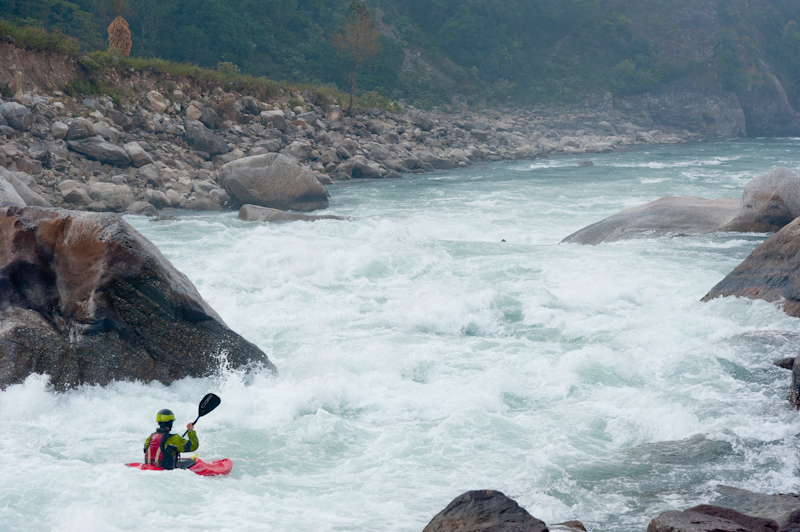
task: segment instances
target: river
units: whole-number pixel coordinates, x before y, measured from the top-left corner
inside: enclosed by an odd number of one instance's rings
[[[234,213],[179,214],[180,221],[155,223],[134,216],[127,220],[154,242],[232,328],[264,350],[281,372],[278,378],[223,369],[217,376],[165,385],[128,382],[55,393],[40,376],[0,392],[0,530],[121,531],[179,527],[212,531],[421,531],[430,519],[463,491],[486,488],[502,491],[548,524],[578,518],[591,530],[643,532],[657,514],[714,500],[718,483],[769,493],[800,492],[799,417],[784,400],[790,374],[770,364],[800,348],[800,322],[766,302],[727,298],[701,304],[700,299],[755,248],[767,235],[724,234],[625,241],[593,247],[559,243],[566,235],[619,211],[667,195],[740,196],[747,181],[777,165],[800,168],[800,139],[757,139],[734,142],[643,148],[637,151],[482,165],[466,170],[409,176],[400,180],[343,183],[331,186],[331,213],[352,216],[355,220],[275,225],[241,222]],[[219,394],[223,404],[197,424],[202,458],[230,457],[235,465],[230,477],[202,478],[187,472],[141,472],[122,465],[140,459],[142,442],[155,428],[156,411],[170,407],[181,426],[195,418],[198,400],[208,391]],[[577,166],[588,158],[595,166]]]

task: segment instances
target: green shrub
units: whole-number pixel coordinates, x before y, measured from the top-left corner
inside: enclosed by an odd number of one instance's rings
[[[399,103],[390,100],[382,94],[380,90],[376,90],[374,91],[369,91],[356,99],[356,105],[365,109],[371,109],[376,108],[396,114],[400,114],[404,112],[403,106]]]
[[[242,76],[241,72],[239,68],[236,64],[229,62],[218,62],[216,66],[216,70],[222,80],[227,81],[233,81],[241,78]]]
[[[41,28],[30,26],[18,26],[5,20],[0,20],[0,35],[6,36],[7,35],[11,36],[15,45],[20,48],[47,51],[54,51],[76,56],[80,48],[78,41],[71,37],[69,37],[58,31],[48,32]]]

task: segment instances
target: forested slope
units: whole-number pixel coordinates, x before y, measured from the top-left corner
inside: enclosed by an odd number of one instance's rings
[[[391,97],[424,106],[459,103],[524,105],[573,102],[587,95],[610,91],[619,96],[658,91],[670,82],[688,76],[736,93],[747,113],[748,101],[759,98],[773,73],[780,80],[793,107],[797,108],[800,87],[800,3],[790,0],[370,0],[383,34],[381,54],[359,72],[359,88],[363,91],[376,89]],[[133,33],[133,55],[214,66],[221,61],[233,62],[249,74],[298,82],[319,82],[346,88],[349,63],[331,44],[330,37],[345,22],[348,1],[298,0],[131,0],[125,15]],[[114,15],[105,0],[0,0],[1,16],[16,23],[39,25],[75,36],[88,50],[107,47],[105,29]]]

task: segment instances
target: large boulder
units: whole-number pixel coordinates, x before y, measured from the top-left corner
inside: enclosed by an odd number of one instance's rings
[[[0,116],[3,117],[10,127],[18,131],[27,131],[33,123],[33,114],[24,106],[15,102],[8,102],[0,105]]]
[[[274,367],[263,352],[227,327],[210,306],[203,300],[189,280],[172,266],[156,247],[115,214],[94,214],[56,209],[0,207],[0,335],[0,387],[21,382],[32,373],[47,373],[56,389],[65,389],[87,383],[104,385],[115,380],[132,380],[170,382],[186,377],[200,377],[213,373],[225,362],[233,367],[260,364],[274,371]]]
[[[0,168],[0,177],[12,185],[16,192],[26,205],[30,206],[51,207],[50,203],[37,193],[32,190],[13,173],[1,167]]]
[[[68,141],[67,144],[70,149],[102,163],[123,167],[131,165],[131,159],[125,151],[117,146],[97,136],[80,140]]]
[[[106,182],[95,182],[89,188],[88,193],[91,198],[98,202],[105,202],[113,212],[124,212],[135,200],[133,192],[127,185],[122,185]]]
[[[647,204],[628,209],[582,229],[565,238],[563,242],[595,245],[600,243],[626,239],[673,235],[700,234],[715,232],[771,232],[779,230],[800,215],[800,174],[783,167],[777,167],[751,180],[746,186],[742,199],[726,198],[711,200],[694,197],[665,197]]]
[[[80,140],[92,137],[96,135],[94,125],[90,120],[80,118],[75,120],[69,125],[65,138],[66,141],[75,140]]]
[[[333,215],[311,215],[295,213],[291,213],[276,209],[261,207],[253,205],[243,205],[239,211],[238,218],[245,221],[251,221],[277,223],[282,223],[296,221],[338,220],[350,220],[350,218]]]
[[[124,145],[124,148],[131,160],[134,167],[139,168],[153,163],[154,162],[152,158],[141,146],[138,142],[132,141]]]
[[[753,532],[774,532],[778,530],[779,524],[774,519],[768,518],[750,516],[733,509],[705,504],[686,509],[686,512],[694,512],[703,514],[728,520],[744,527]]]
[[[737,216],[741,208],[741,200],[733,198],[723,198],[712,200],[696,197],[682,197],[670,196],[639,206],[625,210],[601,221],[586,227],[566,237],[562,242],[595,245],[602,243],[628,239],[687,234],[701,234],[714,232]]]
[[[800,174],[784,167],[777,167],[748,182],[743,195],[741,212],[732,220],[721,228],[722,231],[750,232],[775,232],[788,224],[800,215]]]
[[[707,301],[719,297],[735,296],[781,303],[784,311],[791,316],[800,317],[800,219],[796,219],[760,245],[738,266],[727,276],[709,291],[702,301]]]
[[[264,111],[260,113],[260,120],[265,127],[277,129],[283,131],[287,129],[287,122],[282,111],[278,110],[272,110],[270,111]]]
[[[776,521],[781,529],[794,522],[792,517],[800,508],[800,495],[792,493],[774,495],[754,492],[728,486],[721,485],[717,487],[719,497],[714,501],[716,505],[734,509],[749,516],[765,518]]]
[[[534,517],[521,507],[513,500],[498,491],[486,490],[479,490],[466,492],[455,499],[441,512],[435,516],[422,532],[547,532],[548,529],[544,522]]]
[[[197,120],[187,120],[185,124],[186,135],[188,143],[194,150],[204,152],[213,155],[225,154],[230,150],[229,146],[222,138],[211,131],[201,122]]]
[[[647,532],[753,532],[747,528],[730,520],[697,512],[681,511],[668,511],[661,514],[650,522],[647,528]]]
[[[242,158],[223,165],[220,171],[219,181],[236,205],[250,204],[282,210],[311,211],[328,207],[328,199],[327,192],[311,171],[303,168],[285,155],[273,153]]]
[[[0,177],[0,207],[11,206],[22,207],[26,206],[25,202],[19,195],[11,183]]]

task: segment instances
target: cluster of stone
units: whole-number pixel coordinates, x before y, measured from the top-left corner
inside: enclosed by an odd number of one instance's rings
[[[575,154],[606,152],[641,143],[678,143],[697,137],[687,131],[659,131],[635,126],[619,111],[556,113],[548,110],[463,112],[455,114],[421,112],[414,109],[400,115],[374,109],[364,115],[347,116],[337,104],[323,105],[312,92],[286,93],[268,102],[217,87],[205,89],[187,78],[169,91],[141,90],[121,105],[104,96],[76,100],[58,91],[45,95],[20,92],[9,102],[0,101],[0,164],[50,205],[77,210],[153,214],[162,209],[221,210],[251,203],[269,208],[308,210],[328,207],[318,186],[340,180],[394,178],[409,174],[468,167],[480,162],[536,158],[560,153]],[[261,175],[271,176],[271,168],[301,176],[309,190],[294,190],[301,196],[310,194],[314,200],[298,203],[284,197],[247,198],[237,196],[237,186],[225,184],[231,165],[254,167],[239,160],[277,153],[285,157],[259,161]]]

